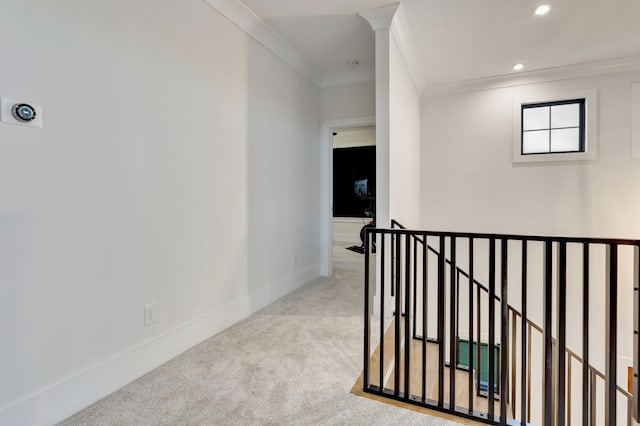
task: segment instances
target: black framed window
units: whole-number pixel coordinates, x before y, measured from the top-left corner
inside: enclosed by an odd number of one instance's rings
[[[521,104],[521,155],[585,152],[585,98],[549,102]]]

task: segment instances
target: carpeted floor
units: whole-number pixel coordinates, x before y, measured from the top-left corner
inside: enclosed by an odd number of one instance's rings
[[[313,425],[323,424],[352,425],[407,425],[411,424],[456,425],[454,422],[352,395],[350,391],[362,368],[362,298],[363,256],[343,249],[347,245],[337,245],[334,249],[334,277],[316,280],[238,324],[211,338],[123,388],[64,421],[63,425]]]

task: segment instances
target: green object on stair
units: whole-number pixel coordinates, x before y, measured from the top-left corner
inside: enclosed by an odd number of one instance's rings
[[[488,370],[489,364],[489,344],[480,342],[480,364],[478,381],[479,391],[487,392],[488,386],[489,374]],[[458,339],[457,364],[460,367],[469,368],[469,341],[466,339]],[[498,346],[494,346],[494,393],[499,393],[498,385],[499,385],[498,375],[499,371],[499,356],[500,350]],[[474,370],[479,371],[476,365],[477,361],[477,354],[478,344],[474,340],[473,349],[473,354]]]

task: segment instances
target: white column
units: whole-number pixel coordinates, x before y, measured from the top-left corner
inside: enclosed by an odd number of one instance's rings
[[[389,177],[390,115],[390,89],[389,66],[390,27],[400,3],[395,3],[390,5],[359,13],[359,15],[368,21],[375,33],[375,70],[376,92],[376,223],[378,227],[385,228],[390,227],[389,206]],[[376,256],[376,289],[374,299],[373,316],[380,317],[380,272],[381,268],[380,257]],[[385,302],[385,316],[389,316],[392,309],[391,298],[386,290],[387,298]],[[388,249],[385,258],[385,270],[390,271],[391,263]],[[389,289],[390,281],[386,279],[385,288]]]

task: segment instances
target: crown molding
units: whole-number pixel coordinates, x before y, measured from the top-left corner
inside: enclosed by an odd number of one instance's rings
[[[390,28],[393,18],[400,4],[399,2],[358,13],[358,15],[365,19],[371,26],[374,31],[385,30]]]
[[[323,73],[282,37],[243,3],[238,0],[203,0],[233,23],[243,30],[259,43],[272,52],[286,63],[306,77],[318,86],[321,86],[323,79]]]
[[[640,70],[640,55],[620,58],[542,69],[497,76],[432,85],[425,85],[420,97],[426,98],[468,92],[504,88],[523,85],[540,83],[601,75]]]
[[[368,66],[366,67],[360,67],[345,71],[324,74],[321,85],[321,88],[337,86],[348,84],[375,80],[375,70],[374,66]]]

